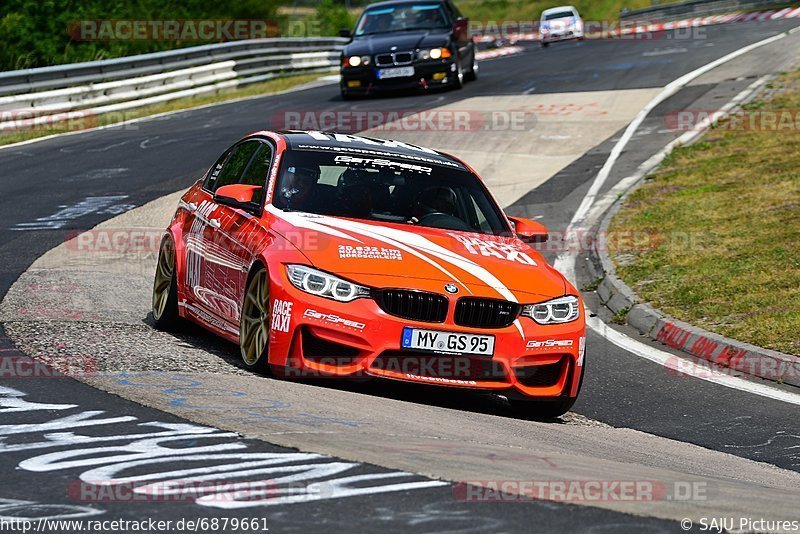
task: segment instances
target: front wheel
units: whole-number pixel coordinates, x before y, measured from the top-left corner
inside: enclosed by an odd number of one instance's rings
[[[462,89],[464,84],[464,75],[463,70],[459,61],[456,61],[456,71],[452,85],[452,89]]]
[[[472,64],[470,70],[465,73],[465,80],[470,82],[477,80],[478,74],[478,70],[479,68],[473,52]]]
[[[179,320],[177,288],[177,277],[175,273],[176,257],[174,242],[171,237],[165,237],[162,241],[159,254],[153,288],[152,311],[156,328],[163,330],[169,330],[175,327]]]
[[[269,277],[266,269],[260,268],[250,276],[242,307],[240,323],[240,347],[243,363],[249,369],[263,372],[268,370],[268,347],[270,335],[270,296]]]
[[[509,399],[512,408],[517,415],[524,418],[547,419],[555,419],[567,413],[572,407],[576,401],[577,397],[554,401],[541,401],[527,400]]]

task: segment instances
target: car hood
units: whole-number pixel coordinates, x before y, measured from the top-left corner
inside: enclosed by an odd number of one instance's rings
[[[354,55],[372,55],[391,52],[393,47],[397,47],[393,51],[407,51],[422,48],[429,48],[447,46],[449,39],[449,31],[445,29],[437,30],[412,31],[370,35],[356,38],[343,49],[343,54],[347,56]]]
[[[272,229],[297,246],[313,266],[366,285],[381,287],[402,287],[429,288],[433,280],[441,293],[445,284],[454,284],[467,294],[526,302],[539,301],[564,295],[569,287],[562,275],[548,265],[539,253],[520,240],[513,238],[378,222],[273,210]],[[415,278],[422,283],[411,284]]]

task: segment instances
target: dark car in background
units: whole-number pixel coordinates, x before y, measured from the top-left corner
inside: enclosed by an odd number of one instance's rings
[[[342,36],[351,37],[351,41],[343,48],[341,59],[341,92],[343,97],[372,95],[379,92],[414,89],[427,90],[439,87],[461,88],[464,82],[476,79],[478,67],[475,57],[475,45],[470,35],[468,21],[450,0],[395,0],[370,5],[363,11],[352,34],[349,30],[342,30]]]

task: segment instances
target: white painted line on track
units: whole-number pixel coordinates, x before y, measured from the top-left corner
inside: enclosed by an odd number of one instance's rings
[[[587,315],[587,326],[594,331],[615,345],[630,353],[658,364],[676,373],[684,374],[698,379],[746,392],[800,406],[800,394],[780,389],[747,379],[736,377],[714,368],[709,364],[695,365],[689,360],[651,346],[634,339],[610,327],[598,318]]]

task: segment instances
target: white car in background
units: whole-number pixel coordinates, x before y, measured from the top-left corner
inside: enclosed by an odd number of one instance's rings
[[[584,23],[576,8],[572,6],[561,6],[547,9],[542,12],[540,23],[540,41],[542,46],[545,47],[551,42],[574,39],[583,40],[584,36]]]

